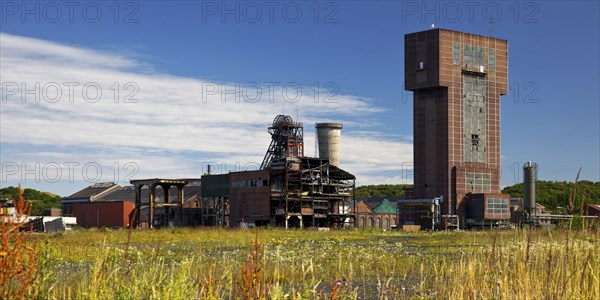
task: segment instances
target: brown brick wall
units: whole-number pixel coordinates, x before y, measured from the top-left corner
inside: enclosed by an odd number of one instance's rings
[[[230,225],[237,228],[242,220],[247,223],[253,223],[257,221],[269,221],[270,217],[270,181],[268,169],[258,171],[236,172],[230,173],[230,200],[231,204],[230,211]],[[265,179],[267,184],[265,185]]]
[[[445,199],[442,209],[444,214],[448,212],[448,205],[457,209],[458,214],[464,216],[466,204],[463,200],[465,194],[478,191],[467,191],[465,184],[465,172],[485,172],[491,174],[491,188],[487,193],[500,193],[500,95],[507,94],[508,84],[508,44],[506,40],[442,29],[435,29],[405,35],[405,89],[414,91],[414,198],[431,198],[442,195]],[[486,163],[465,163],[464,152],[462,73],[464,64],[463,56],[465,44],[485,47],[485,77],[488,82],[486,120]],[[456,42],[460,43],[461,55],[461,64],[453,64],[453,44]],[[488,48],[494,48],[496,57],[495,70],[491,72],[488,65]],[[419,61],[424,61],[425,70],[418,70]]]
[[[93,227],[127,227],[129,224],[129,215],[133,210],[135,205],[134,202],[124,201],[116,201],[112,202],[97,202],[75,203],[73,206],[73,214],[77,219],[77,225],[88,228]]]

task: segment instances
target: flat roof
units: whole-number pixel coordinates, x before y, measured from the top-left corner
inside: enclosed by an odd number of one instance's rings
[[[496,39],[496,40],[507,41],[506,39],[490,36],[477,34],[473,33],[466,32],[454,30],[442,28],[433,28],[435,29],[430,29],[416,32],[408,33],[404,35],[406,36],[414,34],[418,34],[431,31],[441,31],[454,32],[462,34],[467,34],[469,35],[482,37]]]

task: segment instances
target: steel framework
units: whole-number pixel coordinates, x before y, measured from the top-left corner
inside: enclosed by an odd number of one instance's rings
[[[270,145],[265,155],[260,168],[261,170],[268,168],[274,158],[289,157],[304,157],[303,126],[301,122],[295,122],[289,115],[277,115],[268,130],[272,138]]]

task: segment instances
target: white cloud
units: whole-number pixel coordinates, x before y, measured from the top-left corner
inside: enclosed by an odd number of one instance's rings
[[[266,83],[216,83],[211,81],[153,72],[151,65],[126,56],[36,39],[0,33],[0,76],[2,80],[2,100],[0,112],[0,141],[3,145],[2,162],[94,161],[109,166],[116,162],[134,162],[140,165],[139,177],[198,177],[204,162],[222,162],[234,168],[255,162],[260,163],[270,141],[266,127],[281,110],[283,102],[296,97],[296,86],[290,83],[287,93],[283,82],[274,87]],[[404,163],[412,162],[412,141],[399,137],[387,136],[375,131],[342,131],[342,167],[357,175],[359,183],[396,180],[376,175],[380,171],[401,171]],[[314,92],[307,87],[298,87],[303,91],[298,103],[286,103],[286,110],[299,110],[300,119],[305,122],[305,155],[312,155],[314,136],[310,131],[315,121],[339,121],[347,124],[359,124],[363,118],[383,110],[373,105],[370,100],[350,95],[336,95],[336,103],[324,103],[322,99],[315,99]],[[225,93],[226,88],[238,90],[238,97]],[[137,103],[122,103],[130,93]],[[93,102],[97,89],[102,92],[101,98]],[[260,94],[259,101],[245,101]],[[36,148],[36,153],[29,152],[28,148]],[[16,151],[5,151],[7,145]]]

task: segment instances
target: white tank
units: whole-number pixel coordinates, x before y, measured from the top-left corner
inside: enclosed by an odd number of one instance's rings
[[[324,159],[329,159],[330,164],[335,166],[339,166],[340,158],[340,146],[342,123],[316,123],[315,126],[317,133],[318,148],[319,154],[319,158]]]

